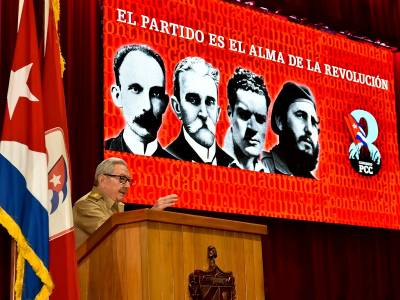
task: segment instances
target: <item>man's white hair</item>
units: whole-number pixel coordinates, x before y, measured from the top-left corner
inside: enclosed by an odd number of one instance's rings
[[[114,166],[120,164],[120,165],[124,165],[128,168],[127,164],[123,159],[115,157],[110,157],[110,158],[103,160],[97,167],[95,172],[94,181],[94,186],[98,186],[98,177],[103,174],[112,174],[114,170]]]

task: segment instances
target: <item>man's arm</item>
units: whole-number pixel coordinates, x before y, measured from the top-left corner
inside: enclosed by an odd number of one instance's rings
[[[151,209],[158,210],[164,210],[164,209],[175,205],[178,200],[178,195],[174,194],[173,194],[158,198],[155,203]]]
[[[97,203],[86,201],[82,202],[79,202],[75,204],[74,211],[74,221],[75,225],[88,234],[91,234],[99,228],[111,215],[106,213]]]

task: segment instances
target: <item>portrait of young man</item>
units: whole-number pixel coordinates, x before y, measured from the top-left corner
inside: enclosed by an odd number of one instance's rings
[[[125,45],[118,50],[114,59],[114,68],[115,82],[111,87],[111,94],[114,104],[121,109],[123,115],[126,123],[125,127],[116,137],[105,140],[105,150],[111,150],[132,153],[147,156],[154,156],[168,158],[175,158],[162,148],[157,139],[157,134],[162,122],[162,117],[167,107],[169,100],[165,90],[166,81],[165,76],[165,67],[162,59],[159,54],[149,47],[144,45]]]
[[[231,156],[235,159],[235,164],[242,169],[265,172],[269,172],[268,168],[261,162],[261,156],[264,145],[267,126],[267,116],[270,99],[264,81],[262,77],[246,69],[239,67],[235,71],[228,83],[227,92],[229,102],[228,109],[228,113],[231,125],[225,136],[223,149]]]
[[[216,127],[220,112],[220,108],[218,104],[218,95],[219,71],[203,59],[198,57],[187,57],[177,64],[174,71],[174,94],[171,98],[172,107],[177,117],[182,123],[180,134],[166,149],[177,158],[181,160],[204,163],[222,166],[229,166],[234,160],[218,146],[215,139]]]
[[[264,154],[263,161],[272,173],[300,176],[310,178],[315,178],[313,172],[317,166],[319,155],[319,138],[320,130],[315,98],[308,87],[292,82],[286,82],[279,93],[273,105],[271,117],[271,125],[273,130],[279,137],[279,143],[268,153]]]

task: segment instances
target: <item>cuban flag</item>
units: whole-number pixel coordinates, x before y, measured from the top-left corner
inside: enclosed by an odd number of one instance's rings
[[[345,120],[349,131],[351,136],[353,139],[354,144],[357,144],[362,143],[364,147],[368,145],[366,139],[366,134],[364,130],[361,125],[357,122],[351,114],[349,114],[345,116]]]
[[[73,224],[71,194],[71,182],[68,143],[68,132],[62,76],[63,70],[63,60],[61,54],[57,28],[59,13],[58,1],[44,0],[44,20],[43,59],[42,78],[43,102],[45,114],[44,122],[45,136],[45,143],[48,155],[47,170],[47,180],[46,184],[48,196],[49,230],[49,249],[50,257],[49,262],[50,272],[54,282],[54,289],[51,299],[60,300],[70,300],[79,299],[79,293],[77,281],[77,265],[75,249],[75,241],[73,229]]]
[[[7,95],[7,105],[4,117],[3,129],[0,144],[0,221],[12,237],[16,241],[17,255],[15,291],[17,299],[45,299],[50,295],[53,289],[53,284],[49,271],[49,254],[48,239],[49,233],[47,187],[47,162],[44,132],[44,122],[43,101],[41,79],[41,61],[37,36],[35,14],[32,0],[26,0],[19,3],[18,30]]]
[[[70,196],[70,179],[65,106],[62,87],[59,44],[55,26],[53,7],[44,0],[45,34],[39,47],[33,0],[19,0],[17,36],[7,95],[7,104],[3,121],[3,129],[0,142],[0,224],[6,228],[10,235],[16,242],[17,252],[15,294],[15,299],[48,299],[54,290],[52,298],[57,299],[78,299],[72,215]]]

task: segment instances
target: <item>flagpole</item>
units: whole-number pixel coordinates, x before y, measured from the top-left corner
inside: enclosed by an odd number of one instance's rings
[[[10,289],[9,291],[10,295],[9,299],[11,300],[15,300],[15,290],[14,290],[16,278],[16,266],[17,254],[17,250],[16,243],[14,239],[11,239],[10,250]]]

